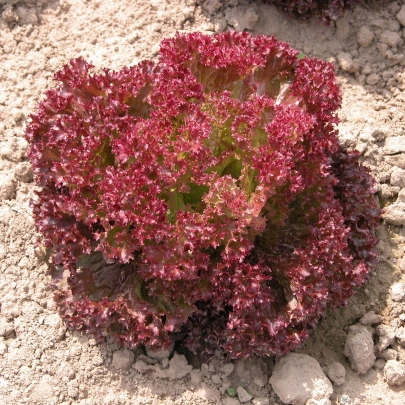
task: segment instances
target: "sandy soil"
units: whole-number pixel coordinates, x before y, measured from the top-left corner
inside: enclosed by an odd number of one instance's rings
[[[375,335],[377,363],[364,375],[357,375],[343,354],[348,328],[370,310],[382,315],[382,324],[398,329],[405,321],[405,300],[398,300],[390,290],[394,283],[405,280],[405,45],[405,17],[396,17],[405,1],[379,1],[364,8],[357,8],[335,24],[325,27],[315,20],[304,23],[290,19],[270,6],[244,0],[120,0],[0,0],[0,343],[0,405],[29,404],[93,405],[104,404],[212,404],[237,405],[241,401],[226,394],[228,387],[243,387],[254,397],[248,404],[282,404],[268,382],[275,359],[255,359],[231,365],[217,359],[203,365],[196,359],[187,359],[193,370],[181,356],[167,368],[169,360],[162,360],[162,366],[139,351],[122,351],[112,342],[99,343],[76,332],[67,331],[54,307],[45,266],[34,257],[36,234],[28,203],[35,188],[25,154],[27,145],[23,137],[24,123],[45,90],[51,87],[53,73],[70,59],[81,55],[98,67],[117,68],[157,56],[160,40],[179,31],[199,31],[210,34],[228,29],[245,30],[262,34],[272,34],[308,55],[332,61],[336,66],[344,96],[340,129],[342,144],[362,151],[362,158],[379,182],[378,197],[386,210],[380,228],[381,261],[369,281],[345,308],[327,314],[299,352],[314,356],[325,369],[333,360],[342,363],[347,372],[345,383],[335,387],[331,400],[333,404],[382,405],[405,405],[405,385],[394,387],[388,385],[384,377],[384,359],[378,350],[379,338]],[[401,364],[405,365],[405,348],[395,339],[389,344]]]

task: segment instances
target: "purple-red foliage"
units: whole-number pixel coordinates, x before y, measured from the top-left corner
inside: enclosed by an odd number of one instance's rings
[[[356,4],[361,2],[358,0],[265,0],[269,3],[278,6],[282,9],[290,14],[300,18],[307,18],[313,15],[317,15],[320,16],[322,21],[326,23],[337,20],[345,10],[352,8]]]
[[[72,61],[54,76],[61,85],[49,91],[28,124],[26,134],[30,144],[29,154],[40,190],[33,206],[35,220],[50,256],[55,278],[60,278],[55,299],[68,326],[87,331],[98,338],[110,335],[129,348],[142,344],[158,348],[167,346],[174,337],[184,336],[183,343],[195,351],[209,353],[220,347],[234,357],[285,353],[299,345],[328,306],[342,305],[366,279],[376,259],[376,231],[380,213],[373,196],[373,181],[354,153],[345,152],[338,144],[335,113],[342,100],[331,64],[313,58],[297,59],[297,51],[271,37],[231,32],[210,37],[194,33],[163,41],[158,63],[147,62],[115,72],[90,73],[92,66],[80,58]]]

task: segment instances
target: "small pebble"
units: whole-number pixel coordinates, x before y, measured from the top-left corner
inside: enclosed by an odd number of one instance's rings
[[[396,283],[391,286],[390,294],[391,298],[393,301],[398,302],[402,301],[405,297],[405,287],[403,283],[399,282]]]
[[[234,371],[235,365],[232,363],[226,363],[220,367],[220,371],[226,376],[228,376]]]
[[[396,360],[388,360],[384,368],[384,375],[386,380],[389,385],[394,386],[399,386],[405,383],[405,366]]]
[[[15,178],[20,181],[24,183],[28,183],[32,181],[33,175],[31,165],[27,162],[21,162],[17,164],[15,171]]]
[[[405,5],[403,5],[400,10],[396,16],[398,21],[399,21],[401,25],[405,27]]]
[[[339,65],[342,70],[349,73],[353,73],[357,71],[358,69],[354,63],[352,58],[350,54],[346,53],[339,53],[337,56],[337,60]]]
[[[4,173],[4,171],[0,177],[0,202],[4,200],[10,200],[14,198],[15,196],[17,184],[14,178],[14,173]]]
[[[390,360],[396,360],[398,356],[398,354],[396,350],[392,349],[386,349],[381,353],[381,357],[387,361]]]
[[[131,351],[127,349],[124,349],[113,352],[112,365],[115,369],[119,369],[124,370],[130,367],[131,365],[134,361],[134,353]]]
[[[242,387],[238,387],[237,390],[238,397],[240,402],[243,403],[250,401],[253,397]]]
[[[395,328],[385,325],[380,325],[376,328],[376,332],[379,337],[378,350],[382,351],[389,347],[395,340],[396,331]]]
[[[401,346],[405,347],[405,327],[399,327],[396,331],[396,337]]]
[[[357,37],[357,41],[360,46],[365,47],[369,46],[372,42],[374,37],[374,35],[366,26],[362,26],[358,32]]]
[[[346,370],[344,366],[341,363],[337,362],[332,362],[332,363],[328,365],[326,374],[332,382],[336,385],[341,385],[345,382]]]
[[[349,359],[352,368],[360,374],[365,374],[374,364],[376,358],[374,352],[373,334],[371,328],[365,326],[360,324],[356,324],[349,327],[349,332],[346,340],[344,352],[345,356]]]
[[[372,85],[376,85],[379,81],[380,80],[380,76],[376,73],[371,73],[371,74],[367,76],[366,81],[367,84]]]
[[[371,311],[367,313],[360,319],[360,323],[364,325],[371,325],[378,324],[382,323],[383,319],[381,315],[375,314],[375,312],[373,311]]]
[[[396,47],[402,44],[402,39],[400,35],[396,32],[388,31],[388,30],[381,33],[380,40],[381,42],[386,44],[390,46],[391,47]]]

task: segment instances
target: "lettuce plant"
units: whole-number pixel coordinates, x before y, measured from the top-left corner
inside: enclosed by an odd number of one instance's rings
[[[41,188],[32,206],[37,228],[41,232],[57,287],[54,297],[67,326],[88,332],[100,340],[108,334],[127,347],[142,345],[164,349],[174,340],[196,352],[208,354],[220,348],[233,357],[282,354],[298,346],[328,306],[342,306],[363,282],[376,260],[375,237],[380,213],[373,196],[373,181],[365,168],[359,164],[357,154],[342,150],[338,142],[336,109],[340,106],[341,96],[331,64],[315,59],[297,57],[299,52],[272,37],[230,32],[209,37],[198,33],[179,35],[163,41],[158,62],[145,61],[134,67],[91,73],[92,66],[81,58],[73,60],[54,76],[60,84],[48,92],[25,129],[37,183]]]

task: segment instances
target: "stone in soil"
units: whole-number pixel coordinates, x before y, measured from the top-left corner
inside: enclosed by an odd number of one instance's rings
[[[401,327],[397,329],[396,333],[396,337],[398,341],[401,346],[405,347],[405,327]]]
[[[217,0],[206,0],[203,5],[205,10],[211,15],[214,15],[222,6],[221,1]]]
[[[353,73],[357,70],[355,65],[353,62],[351,55],[347,53],[339,53],[337,56],[337,60],[340,67],[344,72]]]
[[[367,313],[360,319],[360,323],[364,325],[371,326],[369,325],[379,324],[382,322],[383,318],[381,315],[375,314],[375,312],[373,311],[371,311]]]
[[[7,321],[5,318],[0,318],[0,337],[4,337],[7,338],[14,334],[14,327],[12,323]]]
[[[387,31],[383,31],[380,37],[380,42],[384,43],[392,47],[396,47],[401,45],[402,43],[402,39],[400,35],[396,32],[394,32],[386,30]]]
[[[113,354],[112,362],[112,366],[117,369],[125,370],[125,369],[129,368],[134,361],[134,353],[131,351],[127,349],[122,349],[124,350],[115,351]]]
[[[166,369],[161,369],[163,370],[158,369],[155,376],[162,378],[168,378],[170,381],[182,379],[192,371],[193,367],[187,363],[186,356],[175,353],[169,363],[169,367]]]
[[[7,173],[2,172],[0,176],[0,201],[13,199],[15,195],[17,184],[14,178],[14,173],[11,172]]]
[[[220,372],[224,374],[225,376],[229,376],[234,370],[235,366],[233,363],[225,363],[227,364],[223,364],[220,368]]]
[[[328,365],[326,374],[332,382],[336,385],[342,385],[345,381],[346,374],[346,370],[344,366],[341,363],[337,362],[332,362],[332,363]]]
[[[403,188],[405,187],[405,170],[398,167],[394,167],[392,170],[391,175],[390,182],[392,186]]]
[[[358,44],[362,46],[362,47],[366,47],[370,45],[372,43],[374,36],[373,32],[368,29],[368,27],[364,26],[362,26],[358,32],[357,35],[357,40]]]
[[[385,208],[384,207],[384,212],[382,216],[385,220],[385,221],[394,225],[405,225],[405,203],[400,202],[391,205]]]
[[[400,10],[396,16],[398,21],[399,21],[401,25],[405,27],[405,5],[403,5]]]
[[[384,375],[387,382],[390,386],[399,386],[404,384],[405,382],[405,366],[398,361],[396,360],[388,360],[384,368]]]
[[[21,162],[17,164],[15,171],[15,178],[20,181],[24,183],[28,183],[32,181],[33,175],[32,169],[31,165],[27,162]]]
[[[377,336],[379,337],[378,348],[380,352],[386,349],[387,348],[395,341],[396,329],[393,327],[385,325],[379,325],[376,329]]]
[[[250,7],[247,8],[243,7],[237,7],[235,8],[227,8],[225,12],[225,18],[228,24],[238,31],[243,31],[247,29],[252,30],[256,24],[259,18],[258,14]]]
[[[360,324],[356,324],[349,327],[349,332],[346,340],[344,352],[345,356],[349,359],[352,368],[360,374],[364,374],[373,366],[376,359],[374,352],[373,334],[369,328]]]
[[[242,387],[238,387],[237,390],[238,397],[240,402],[243,403],[250,401],[252,399],[252,395],[251,395]]]
[[[393,155],[386,155],[384,158],[385,162],[392,166],[397,166],[400,168],[405,169],[405,154],[403,153],[399,153],[401,154]]]
[[[390,137],[386,138],[384,148],[384,153],[387,155],[394,155],[396,154],[405,152],[405,136],[404,135],[400,136]]]
[[[380,77],[379,74],[375,73],[371,73],[371,74],[367,76],[366,81],[367,84],[371,85],[375,85],[380,81]]]
[[[398,354],[396,350],[390,348],[385,350],[381,353],[381,358],[385,359],[386,361],[391,360],[395,360],[398,358]],[[397,332],[398,334],[398,331]]]
[[[394,284],[393,284],[390,290],[390,296],[393,301],[397,302],[401,302],[405,297],[405,286],[403,283],[399,282],[398,282]]]
[[[302,354],[291,353],[277,360],[272,376],[269,381],[273,389],[283,402],[287,404],[298,405],[305,405],[310,398],[320,400],[324,398],[329,398],[333,391],[332,384],[325,375],[317,360],[307,355]]]

